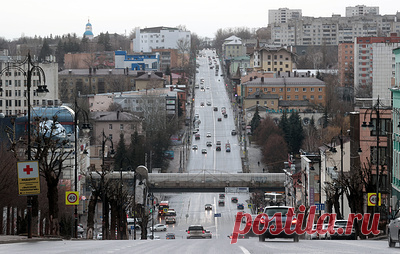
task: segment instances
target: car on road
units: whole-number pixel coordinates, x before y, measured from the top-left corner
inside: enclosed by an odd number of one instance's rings
[[[206,135],[206,137],[211,137],[211,132],[207,132]]]
[[[219,198],[222,199],[226,198],[225,197],[225,194],[221,193],[220,195],[219,193]]]
[[[166,239],[175,239],[175,234],[173,233],[167,233],[166,235]]]
[[[231,202],[236,203],[238,202],[238,198],[236,197],[232,197],[231,200]]]
[[[207,106],[211,106],[211,102],[209,101],[207,101]]]
[[[223,200],[219,200],[218,203],[219,206],[225,206],[225,201]]]
[[[214,107],[213,109],[214,111],[218,111],[218,107]]]
[[[222,118],[217,118],[217,121],[220,121],[218,122],[222,121]]]
[[[264,242],[266,238],[293,238],[294,242],[298,242],[299,240],[299,235],[296,233],[290,234],[286,234],[285,230],[276,235],[270,233],[270,227],[276,223],[276,218],[275,218],[270,221],[269,221],[268,225],[263,225],[267,227],[267,228],[264,233],[258,236],[260,242]],[[286,225],[287,216],[286,215],[290,207],[288,206],[268,206],[264,208],[264,213],[269,217],[267,218],[272,218],[275,214],[280,213],[281,215],[281,219],[283,227],[287,226]],[[294,230],[296,225],[297,220],[296,219],[294,215],[290,224],[290,230]],[[265,223],[265,218],[261,218],[260,221],[260,225]],[[261,231],[264,228],[260,228]]]
[[[202,102],[201,101],[200,106],[204,106],[204,102]]]
[[[399,230],[400,222],[400,209],[398,209],[393,218],[390,222],[388,226],[388,231],[387,235],[388,239],[388,243],[389,247],[395,247],[396,242],[400,242],[400,234]]]
[[[229,117],[228,116],[225,112],[224,117],[225,118]]]
[[[242,203],[238,203],[237,205],[237,209],[242,210],[244,209],[244,204]]]
[[[212,238],[212,234],[210,230],[204,230],[203,238],[210,238],[211,239]]]
[[[212,205],[210,204],[206,204],[205,206],[205,210],[212,210]]]
[[[150,232],[155,231],[153,232],[162,231],[166,231],[167,229],[166,225],[162,224],[157,224],[152,227],[150,227]]]
[[[200,138],[200,134],[198,133],[196,134],[195,135],[195,140],[199,140]]]
[[[334,227],[334,229],[335,233],[327,236],[332,240],[337,239],[356,240],[357,240],[357,238],[355,233],[355,229],[354,226],[351,230],[351,234],[347,235],[344,232],[346,231],[347,227],[347,220],[335,220]],[[343,230],[343,234],[339,234],[338,231],[339,228],[342,228]]]
[[[192,150],[198,150],[198,146],[197,145],[193,145],[192,148]]]
[[[165,219],[165,223],[168,224],[170,223],[175,224],[176,222],[176,220],[175,216],[167,216]]]
[[[149,233],[151,234],[147,234],[147,239],[153,240],[153,234]],[[160,236],[156,235],[154,235],[154,240],[160,240]]]
[[[96,239],[98,240],[102,240],[102,233],[98,233]]]
[[[206,149],[202,149],[202,154],[207,154],[207,150]]]
[[[221,151],[221,146],[219,145],[216,146],[216,151]]]
[[[231,152],[231,148],[229,143],[227,143],[225,147],[226,148],[226,152]]]
[[[211,141],[207,141],[206,144],[207,147],[211,147],[212,146],[212,142]]]
[[[202,225],[191,225],[186,231],[188,235],[187,234],[187,239],[198,238],[204,238],[204,235],[205,231]]]
[[[232,136],[235,136],[237,134],[236,130],[232,130],[231,133]]]

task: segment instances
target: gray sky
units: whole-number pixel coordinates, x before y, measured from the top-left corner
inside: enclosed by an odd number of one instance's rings
[[[395,14],[400,8],[396,6],[396,0],[384,0],[380,1],[366,0],[362,1],[306,0],[267,1],[263,0],[244,1],[232,0],[205,0],[197,1],[177,0],[163,1],[159,0],[143,1],[122,0],[116,1],[71,0],[67,1],[49,0],[10,0],[2,3],[0,37],[11,39],[18,38],[22,35],[32,37],[36,35],[44,37],[51,35],[61,35],[69,33],[76,33],[78,37],[82,37],[85,30],[85,25],[89,18],[93,28],[93,32],[95,36],[103,32],[115,33],[128,35],[136,27],[143,28],[157,26],[166,26],[175,27],[179,25],[185,25],[187,29],[201,36],[214,37],[215,32],[220,28],[239,27],[259,28],[267,26],[268,20],[268,10],[281,8],[302,9],[303,16],[324,17],[329,17],[333,14],[340,14],[345,17],[345,8],[349,6],[363,5],[370,6],[378,6],[381,15],[386,14]]]

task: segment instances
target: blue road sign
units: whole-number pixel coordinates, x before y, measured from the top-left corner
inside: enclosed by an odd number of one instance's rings
[[[216,213],[215,212],[214,217],[221,217],[221,213]]]

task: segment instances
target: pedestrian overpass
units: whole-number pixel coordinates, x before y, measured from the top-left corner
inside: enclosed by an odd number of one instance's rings
[[[250,192],[257,190],[263,191],[280,192],[285,191],[284,184],[286,177],[284,173],[219,173],[204,171],[194,173],[148,173],[148,186],[151,192],[224,192],[227,187],[244,187],[248,188]]]

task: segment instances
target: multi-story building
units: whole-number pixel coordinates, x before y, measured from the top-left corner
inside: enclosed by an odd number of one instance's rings
[[[178,67],[178,50],[176,49],[153,49],[153,53],[159,53],[159,60],[160,58],[159,65],[159,70],[163,72],[165,72],[168,66],[171,69]]]
[[[49,60],[43,63],[36,63],[44,72],[44,78],[42,74],[40,82],[39,77],[37,70],[32,72],[31,81],[31,86],[30,90],[31,94],[31,102],[27,101],[27,78],[22,71],[23,67],[20,69],[11,68],[7,70],[8,63],[19,62],[24,58],[20,57],[14,57],[4,56],[0,61],[0,113],[2,113],[6,116],[19,116],[27,114],[28,106],[29,102],[33,106],[58,106],[60,103],[58,95],[58,64],[50,60],[55,58],[49,58]],[[35,93],[39,85],[46,85],[49,91],[44,97],[40,97]],[[36,60],[34,57],[33,59],[34,63]],[[27,68],[25,71],[27,74]]]
[[[156,72],[132,71],[128,69],[100,69],[91,68],[87,69],[69,69],[59,72],[58,84],[60,92],[60,99],[64,102],[72,102],[78,93],[86,95],[88,94],[109,93],[115,92],[132,91],[143,89],[147,87],[155,88],[164,86],[164,79],[162,79],[163,75],[161,72]]]
[[[325,83],[319,79],[306,77],[284,77],[268,78],[260,77],[262,78],[251,79],[247,82],[242,84],[243,88],[243,95],[246,99],[250,95],[255,93],[261,91],[265,94],[276,94],[279,96],[279,100],[296,101],[307,100],[312,103],[316,105],[325,106]]]
[[[394,49],[400,46],[400,37],[394,36],[389,37],[358,37],[354,44],[354,88],[365,87],[372,86],[372,97],[375,101],[379,97],[383,105],[390,106],[391,104],[391,93],[389,89],[394,86],[395,58],[393,52]]]
[[[124,69],[128,68],[129,70],[146,71],[158,71],[159,69],[160,61],[160,57],[159,53],[142,53],[132,54],[128,55],[126,51],[118,50],[119,51],[115,51],[115,68],[118,69]]]
[[[358,5],[354,7],[346,7],[346,17],[358,16],[369,15],[379,15],[379,7],[375,6],[376,7],[371,7],[363,5]]]
[[[114,51],[102,51],[104,52],[84,53],[69,53],[64,55],[64,69],[84,69],[88,68],[105,69],[113,69],[115,65],[114,60]]]
[[[354,44],[352,43],[340,43],[338,46],[338,71],[339,75],[340,85],[344,87],[353,87],[354,83]]]
[[[256,48],[254,50],[250,55],[250,67],[257,71],[265,71],[278,73],[288,72],[292,72],[293,67],[293,63],[292,58],[293,60],[294,53],[283,47],[261,47],[257,44]]]
[[[133,40],[133,52],[151,52],[155,49],[179,49],[178,44],[180,40],[183,45],[187,47],[188,52],[190,48],[191,39],[191,35],[190,31],[184,31],[177,28],[165,27],[153,27],[143,29],[137,28],[135,31],[135,36],[136,36]]]
[[[233,35],[226,39],[222,45],[222,48],[224,56],[225,59],[229,59],[241,56],[245,56],[246,54],[246,48],[243,46],[242,41],[240,38]]]
[[[300,9],[292,9],[284,8],[280,8],[277,10],[269,10],[268,13],[268,24],[277,23],[287,23],[289,20],[294,19],[300,19],[302,16],[302,10]]]
[[[344,17],[339,16],[341,15],[332,15],[332,17],[321,17],[317,18],[311,17],[303,17],[297,20],[291,20],[286,23],[273,23],[269,24],[271,31],[271,42],[278,45],[337,45],[340,43],[352,43],[356,37],[371,36],[388,36],[392,33],[396,33],[400,34],[400,14],[399,12],[394,15],[375,15]]]

